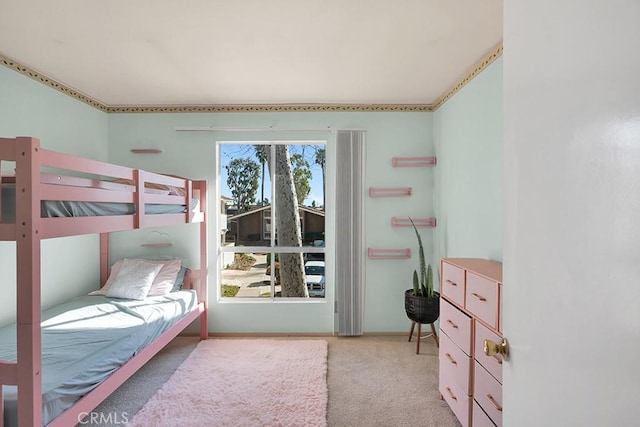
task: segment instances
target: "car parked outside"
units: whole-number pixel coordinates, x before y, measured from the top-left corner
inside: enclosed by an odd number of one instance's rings
[[[325,260],[325,256],[324,252],[305,252],[304,255],[304,260],[307,261],[323,261]],[[311,245],[313,247],[325,247],[325,241],[323,240],[314,240]]]
[[[325,297],[325,261],[318,261],[312,260],[305,263],[305,272],[308,291],[310,297]]]

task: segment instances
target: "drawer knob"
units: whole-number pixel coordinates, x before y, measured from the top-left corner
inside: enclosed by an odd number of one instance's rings
[[[446,389],[449,394],[450,398],[456,401],[457,401],[457,397],[455,395],[449,387],[446,387]]]
[[[472,293],[472,296],[480,301],[485,302],[486,300],[486,298],[476,293]]]
[[[457,286],[457,283],[452,281],[448,279],[445,282],[450,285],[455,286]]]
[[[503,407],[499,404],[498,403],[491,394],[487,394],[486,396],[489,401],[490,401],[497,411],[501,412],[503,411]]]
[[[485,355],[492,357],[498,354],[502,355],[504,360],[508,362],[509,356],[509,347],[508,342],[504,337],[499,344],[491,340],[485,339],[484,342],[484,351]]]
[[[457,365],[457,361],[454,359],[453,358],[450,353],[447,353],[445,354],[446,356],[452,364]]]

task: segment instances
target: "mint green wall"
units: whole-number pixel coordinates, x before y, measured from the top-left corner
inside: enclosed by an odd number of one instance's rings
[[[106,114],[42,84],[4,67],[0,67],[0,137],[32,136],[41,139],[41,145],[45,148],[100,160],[106,160],[108,131]],[[42,243],[42,304],[46,307],[82,293],[98,285],[99,269],[99,250],[97,236],[81,236],[68,238],[47,240]],[[0,287],[3,297],[0,303],[0,325],[15,320],[15,244],[11,242],[0,242]],[[3,165],[3,170],[12,170],[12,165]]]
[[[264,113],[176,114],[109,114],[109,160],[115,163],[209,180],[212,191],[216,188],[216,164],[215,141],[250,140],[327,140],[328,160],[335,157],[335,140],[332,132],[175,132],[175,126],[263,127],[296,128],[361,128],[367,130],[366,190],[371,186],[412,186],[415,194],[412,198],[366,199],[366,245],[377,247],[417,247],[415,237],[409,229],[391,229],[391,216],[430,216],[434,214],[432,203],[433,171],[426,168],[391,168],[392,156],[433,155],[431,113],[359,113]],[[327,237],[327,267],[328,293],[325,303],[293,303],[219,302],[215,300],[217,281],[215,272],[216,258],[215,247],[218,234],[213,229],[214,222],[210,220],[211,228],[210,253],[210,327],[213,332],[262,332],[329,333],[334,332],[333,241]],[[403,290],[409,288],[413,269],[417,267],[417,259],[405,261],[366,261],[366,287],[365,332],[392,332],[408,330],[409,326],[403,307]],[[184,256],[191,264],[197,260],[197,248],[184,233],[191,233],[178,227],[169,231],[174,244],[171,249],[153,254]],[[136,239],[144,240],[144,232],[137,235],[130,233],[114,238],[113,253],[116,257],[141,252]],[[129,150],[136,147],[141,148],[151,147],[163,149],[160,155],[134,155]],[[333,217],[334,207],[327,198],[327,235],[334,229]],[[328,161],[328,193],[335,190],[334,170]],[[217,212],[218,206],[215,195],[211,190],[209,212]],[[425,230],[424,237],[430,239],[431,230]]]
[[[334,113],[106,114],[6,68],[0,68],[0,136],[11,137],[22,135],[39,137],[46,148],[149,170],[208,179],[213,191],[216,187],[215,140],[326,140],[329,160],[335,157],[335,140],[332,132],[175,132],[175,126],[276,127],[285,128],[359,128],[367,130],[366,191],[371,186],[411,186],[415,195],[408,198],[366,199],[366,247],[411,248],[415,256],[409,260],[365,260],[365,332],[399,332],[408,329],[409,324],[403,309],[402,291],[410,286],[412,272],[417,266],[415,235],[411,229],[391,228],[390,223],[392,216],[438,217],[437,229],[420,229],[428,254],[434,267],[442,256],[468,256],[502,260],[502,190],[501,186],[502,130],[502,58],[499,58],[434,113]],[[334,331],[333,289],[330,285],[326,303],[298,304],[219,303],[211,298],[210,329],[215,332],[260,332],[325,333]],[[97,235],[47,240],[43,245],[43,305],[50,305],[90,289],[97,280],[98,256]],[[182,256],[188,264],[197,262],[197,226],[165,228],[174,243],[170,250],[142,250],[136,243],[145,240],[148,231],[123,233],[114,236],[112,249],[115,256]],[[15,252],[13,243],[0,242],[0,284],[7,296],[0,305],[0,324],[13,316],[15,291]],[[437,155],[439,164],[433,168],[392,168],[392,156],[420,156]],[[213,236],[210,242],[210,295],[216,295],[216,240]],[[165,150],[159,155],[133,155],[128,149],[154,147]],[[327,237],[327,277],[332,282],[333,242]],[[327,201],[327,232],[333,230],[333,206]],[[335,191],[334,171],[328,168],[328,192]],[[217,212],[216,194],[211,191],[209,212]],[[52,253],[64,253],[65,257],[53,257]],[[213,220],[210,235],[216,236]]]
[[[444,257],[479,257],[502,261],[502,57],[498,59],[472,80],[434,113],[434,140],[438,163],[435,173],[435,202],[438,224],[435,231],[434,261]]]

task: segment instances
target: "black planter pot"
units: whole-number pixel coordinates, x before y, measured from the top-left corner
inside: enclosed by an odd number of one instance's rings
[[[409,289],[405,291],[405,310],[409,319],[418,323],[427,324],[435,322],[439,316],[439,293],[434,291],[434,297],[430,298],[413,295],[413,289]]]

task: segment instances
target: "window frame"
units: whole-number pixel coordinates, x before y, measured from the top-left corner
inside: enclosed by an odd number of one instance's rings
[[[295,302],[314,303],[326,303],[326,284],[324,297],[276,297],[275,269],[271,268],[270,277],[270,297],[222,297],[222,282],[221,278],[223,267],[222,256],[226,253],[243,253],[247,254],[256,253],[264,253],[271,254],[271,259],[275,260],[275,255],[281,253],[326,254],[325,246],[304,246],[304,242],[300,247],[276,246],[277,229],[275,233],[268,232],[270,237],[266,237],[265,226],[265,214],[268,209],[270,213],[268,217],[272,231],[274,226],[274,215],[277,205],[275,186],[275,181],[272,173],[275,169],[275,146],[280,145],[298,145],[321,146],[326,149],[328,140],[275,140],[271,141],[261,140],[216,141],[217,173],[217,182],[216,189],[218,205],[221,199],[221,177],[222,159],[220,154],[222,145],[245,145],[249,146],[260,145],[269,145],[271,150],[269,170],[269,176],[271,195],[270,201],[271,207],[261,212],[261,228],[263,240],[269,240],[270,246],[222,246],[219,238],[216,242],[218,249],[218,275],[217,298],[218,302],[285,303]],[[304,240],[304,218],[301,214],[300,222],[302,236]],[[323,194],[323,204],[326,208],[326,194]],[[326,233],[326,218],[325,220],[325,235]]]
[[[270,240],[271,236],[271,209],[266,209],[266,210],[262,212],[262,240]],[[267,232],[267,221],[268,220],[269,229]],[[268,211],[270,215],[266,216],[266,214]]]

